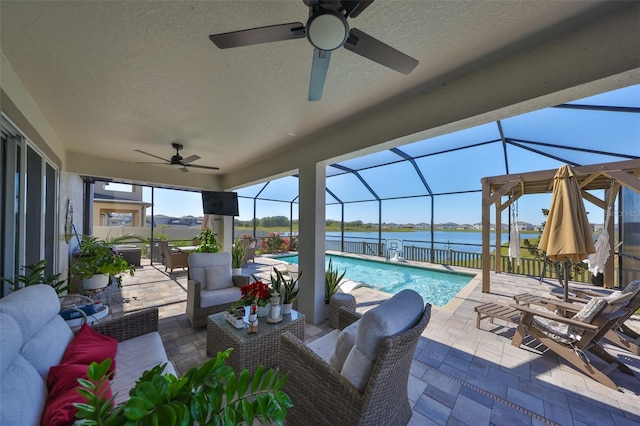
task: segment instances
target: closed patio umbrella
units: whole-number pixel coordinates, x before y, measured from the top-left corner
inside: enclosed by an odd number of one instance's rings
[[[564,263],[564,301],[568,300],[569,267],[571,263],[578,263],[586,259],[589,254],[595,252],[591,231],[578,184],[571,166],[563,165],[557,172],[554,177],[551,208],[537,249],[545,251],[548,259],[555,261],[560,261]]]

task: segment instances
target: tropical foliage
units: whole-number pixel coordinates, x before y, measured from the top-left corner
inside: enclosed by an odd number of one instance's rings
[[[157,366],[143,374],[129,394],[130,398],[124,405],[113,406],[113,397],[107,398],[108,393],[107,372],[112,360],[108,359],[99,364],[94,362],[88,367],[88,380],[79,379],[79,392],[87,399],[86,403],[74,404],[78,408],[76,425],[103,425],[107,426],[126,425],[222,425],[253,424],[254,420],[263,424],[275,423],[281,426],[292,403],[288,395],[281,390],[288,375],[281,376],[278,370],[266,370],[260,365],[253,376],[245,369],[238,375],[225,363],[232,349],[222,352],[199,367],[194,367],[181,377],[163,373],[166,364]]]
[[[89,278],[98,274],[107,274],[111,277],[115,278],[119,288],[122,282],[122,273],[128,272],[130,276],[134,276],[135,266],[130,264],[118,254],[113,245],[130,241],[132,239],[143,241],[141,238],[128,234],[117,237],[103,240],[93,236],[83,235],[79,245],[79,254],[71,266],[70,270],[72,275],[82,278]]]
[[[196,238],[199,243],[195,251],[195,252],[200,253],[218,253],[220,248],[217,242],[216,235],[212,230],[207,228],[200,233]]]
[[[0,277],[0,281],[5,281],[9,283],[13,292],[25,287],[37,284],[45,284],[50,285],[53,287],[57,294],[59,294],[65,291],[69,288],[68,281],[65,279],[60,279],[61,273],[45,276],[45,270],[47,262],[46,259],[41,259],[38,263],[30,265],[25,265],[21,268],[24,270],[24,274],[15,276],[14,279]]]
[[[272,286],[281,293],[283,304],[290,304],[296,301],[300,290],[298,284],[299,280],[302,276],[302,271],[299,271],[297,277],[287,277],[275,267],[273,269],[275,276],[272,273],[271,278]]]
[[[333,270],[332,260],[330,257],[328,268],[325,274],[325,304],[329,304],[331,296],[337,292],[346,273],[346,268],[340,275],[337,268]]]

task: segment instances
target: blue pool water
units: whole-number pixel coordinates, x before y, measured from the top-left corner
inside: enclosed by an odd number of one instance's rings
[[[444,272],[415,267],[404,264],[381,262],[334,255],[325,255],[325,269],[327,268],[331,257],[334,269],[338,269],[340,274],[346,269],[345,278],[366,284],[381,291],[394,294],[406,288],[410,288],[421,294],[425,302],[438,306],[445,306],[474,276],[470,274]],[[293,255],[279,257],[276,259],[293,264],[298,264],[298,255]]]

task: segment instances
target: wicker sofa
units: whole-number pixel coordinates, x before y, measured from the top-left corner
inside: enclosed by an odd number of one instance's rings
[[[188,258],[189,268],[189,274],[187,298],[186,312],[192,327],[205,327],[208,316],[225,310],[229,308],[240,299],[241,295],[240,287],[249,283],[249,276],[233,275],[231,265],[231,253],[227,252],[219,253],[191,253]]]
[[[0,425],[39,425],[49,395],[47,384],[50,367],[60,365],[67,348],[74,339],[74,333],[59,314],[60,306],[57,295],[50,285],[33,285],[10,294],[0,300]],[[158,332],[158,310],[153,308],[97,324],[92,328],[102,334],[113,337],[118,340],[115,364],[115,372],[111,382],[111,389],[116,398],[116,404],[128,400],[128,393],[142,373],[158,364],[167,363],[166,371],[175,375],[175,371],[168,359]]]
[[[312,418],[314,424],[375,425],[405,425],[410,420],[412,412],[408,398],[408,377],[415,350],[421,334],[427,326],[431,312],[431,305],[422,306],[422,298],[416,294],[405,297],[410,290],[403,291],[362,315],[349,311],[343,306],[339,312],[339,326],[341,330],[336,330],[307,345],[289,333],[281,335],[280,354],[281,371],[290,373],[283,389],[293,400],[293,407],[289,410],[287,419],[290,425],[306,425]]]

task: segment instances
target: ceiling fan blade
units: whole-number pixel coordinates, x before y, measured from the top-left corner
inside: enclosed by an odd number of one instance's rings
[[[144,164],[161,165],[166,165],[170,163],[165,162],[159,163],[161,162],[136,162],[136,164]]]
[[[355,28],[352,28],[344,45],[346,49],[373,61],[404,74],[408,74],[420,63],[415,59],[393,48],[371,36]]]
[[[184,158],[183,157],[182,163],[185,164],[190,163],[197,160],[201,158],[200,156],[196,155],[191,155],[191,156]]]
[[[285,40],[296,39],[305,37],[305,29],[303,24],[298,22],[269,26],[231,32],[211,35],[209,37],[212,42],[220,49],[231,48]]]
[[[362,0],[358,1],[350,0],[344,0],[341,2],[347,17],[355,18],[356,17],[369,6],[373,3],[374,0]]]
[[[182,166],[179,170],[183,172],[188,172],[188,169],[187,168],[183,166],[183,168]]]
[[[217,170],[219,170],[219,167],[209,166],[205,166],[190,164],[185,164],[184,167],[188,167],[204,169]]]
[[[151,156],[158,159],[162,160],[168,163],[171,161],[150,153],[148,153],[144,151],[136,149],[134,151],[145,154],[146,155]]]
[[[315,48],[313,56],[313,60],[311,72],[308,100],[311,101],[317,101],[321,99],[325,82],[331,55],[331,51],[326,51]]]

